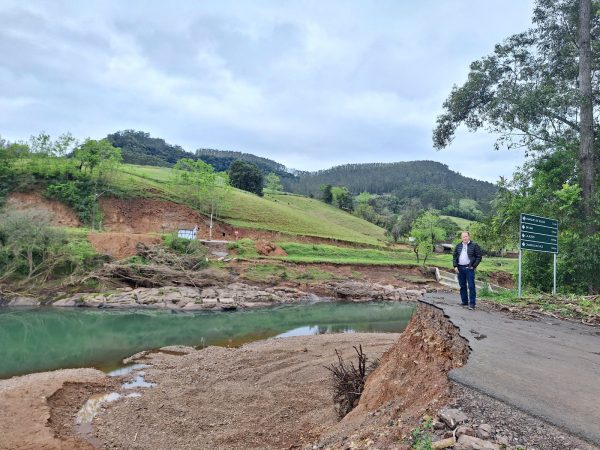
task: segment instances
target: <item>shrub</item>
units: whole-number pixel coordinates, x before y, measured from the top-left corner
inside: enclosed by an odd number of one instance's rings
[[[358,364],[356,367],[353,362],[345,363],[340,353],[336,348],[335,352],[338,359],[337,363],[325,367],[331,372],[332,381],[333,399],[336,406],[336,411],[340,419],[350,412],[357,405],[363,390],[367,376],[378,366],[378,360],[374,361],[367,367],[367,356],[363,353],[362,346],[357,347],[353,347],[357,354],[358,360]]]

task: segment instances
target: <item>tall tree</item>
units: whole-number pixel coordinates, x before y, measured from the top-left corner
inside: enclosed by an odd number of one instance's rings
[[[209,239],[212,239],[213,219],[218,216],[222,208],[226,206],[229,195],[229,189],[227,177],[225,173],[217,173],[212,166],[201,160],[196,160],[184,158],[179,160],[173,168],[174,182],[174,188],[184,194],[193,205],[199,209],[209,217]]]
[[[595,231],[594,221],[590,220],[593,214],[594,174],[594,135],[593,112],[592,76],[591,53],[591,0],[579,0],[579,32],[578,36],[579,58],[580,117],[580,160],[582,185],[583,205],[585,215],[588,219],[585,230],[590,234]]]
[[[231,186],[253,193],[260,196],[263,196],[263,192],[264,178],[259,168],[254,164],[239,160],[235,160],[230,166],[228,172]]]
[[[278,192],[282,192],[284,189],[283,185],[282,185],[280,177],[275,173],[274,172],[270,172],[267,176],[265,180],[266,181],[265,188]]]
[[[453,88],[444,105],[444,112],[439,116],[433,134],[434,146],[439,149],[450,145],[458,125],[465,124],[471,131],[483,128],[499,135],[496,147],[522,147],[535,163],[530,167],[555,173],[553,177],[537,177],[538,181],[568,186],[567,193],[579,192],[579,202],[570,204],[579,211],[579,219],[569,231],[579,236],[586,254],[581,254],[579,260],[589,262],[595,267],[600,263],[595,255],[599,253],[600,238],[597,234],[597,224],[600,218],[595,209],[596,196],[593,185],[598,179],[598,168],[595,153],[599,152],[593,136],[598,128],[598,119],[593,113],[600,100],[600,88],[590,80],[597,80],[600,75],[600,28],[599,3],[588,0],[537,0],[533,17],[533,27],[528,31],[514,35],[495,47],[494,53],[472,63],[467,80],[462,86]],[[577,161],[575,181],[578,187],[573,185],[572,171],[556,171],[554,167],[545,163],[555,153],[564,159]],[[599,281],[590,276],[588,288],[590,292],[597,290]],[[547,190],[553,196],[562,195],[559,189]],[[548,197],[542,205],[553,202]],[[564,254],[573,250],[565,247]]]

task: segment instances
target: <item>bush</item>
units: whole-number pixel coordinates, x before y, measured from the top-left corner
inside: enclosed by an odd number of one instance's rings
[[[65,232],[51,227],[51,217],[46,211],[34,210],[21,211],[13,210],[7,210],[0,217],[0,280],[24,278],[28,280],[38,278],[45,280],[54,275],[62,275],[72,273],[81,267],[92,265],[96,255],[87,240],[70,239]]]
[[[358,358],[358,367],[351,362],[349,364],[345,363],[339,351],[335,350],[338,362],[326,367],[331,373],[332,380],[333,398],[338,416],[341,419],[357,406],[359,400],[362,393],[367,376],[378,366],[378,360],[376,360],[367,367],[367,358],[362,350],[362,346],[357,347],[353,347],[357,354]]]
[[[48,198],[55,199],[67,204],[75,211],[82,223],[88,224],[94,229],[100,228],[102,220],[102,213],[97,206],[96,195],[94,192],[98,189],[91,181],[81,180],[76,181],[56,182],[48,185],[44,191],[44,195]]]

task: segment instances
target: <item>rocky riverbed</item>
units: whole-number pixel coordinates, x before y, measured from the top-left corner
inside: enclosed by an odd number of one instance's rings
[[[207,310],[224,310],[256,308],[284,304],[315,301],[319,299],[315,294],[294,287],[278,286],[265,287],[238,282],[229,283],[214,279],[206,279],[198,286],[168,286],[152,288],[120,288],[113,291],[98,293],[80,293],[73,295],[63,295],[44,304],[56,307],[123,308],[150,308],[188,311]],[[350,301],[392,300],[399,301],[416,301],[422,298],[425,293],[424,289],[412,289],[363,281],[341,281],[325,283],[319,286],[320,293],[325,293],[329,298]],[[6,306],[37,306],[41,303],[33,297],[16,296],[10,299],[6,299],[1,303]]]

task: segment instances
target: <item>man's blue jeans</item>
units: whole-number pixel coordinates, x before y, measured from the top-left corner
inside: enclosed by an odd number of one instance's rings
[[[470,306],[474,307],[476,304],[475,269],[471,269],[466,266],[460,266],[459,264],[458,280],[460,288],[460,292],[462,304],[465,305],[469,304],[470,299]],[[468,284],[469,296],[467,296],[467,286]]]

